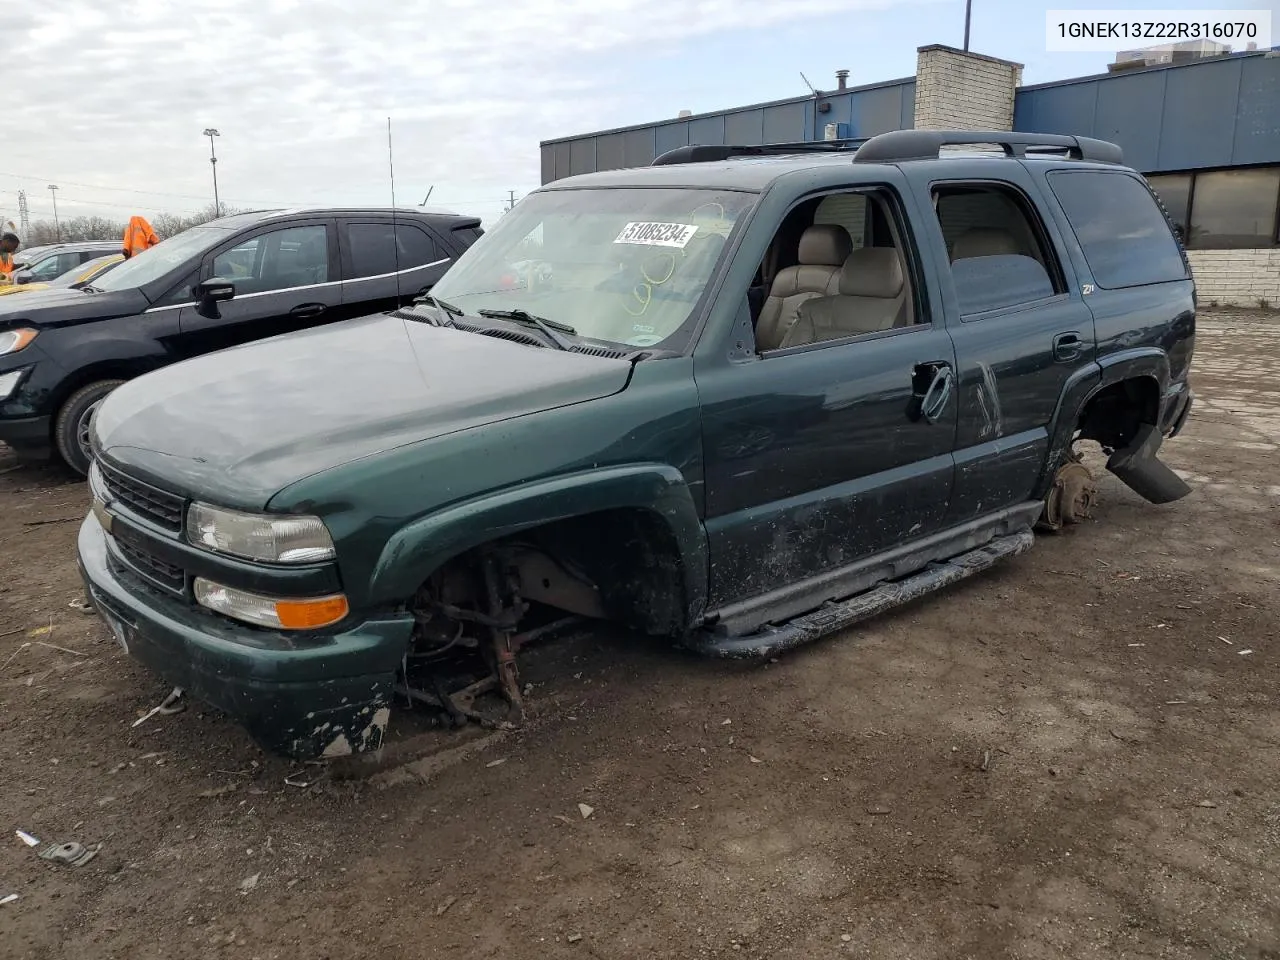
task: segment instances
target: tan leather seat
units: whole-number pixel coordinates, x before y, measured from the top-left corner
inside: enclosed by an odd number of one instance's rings
[[[951,256],[951,261],[989,256],[1016,255],[1024,252],[1011,234],[996,228],[974,228],[963,233],[955,240]]]
[[[756,325],[756,339],[758,350],[778,349],[795,322],[798,308],[806,301],[815,297],[834,294],[838,291],[841,269],[852,248],[851,238],[843,226],[831,224],[817,224],[807,228],[802,235],[798,247],[798,265],[782,269],[774,280]]]
[[[846,260],[840,274],[838,295],[809,300],[801,305],[798,319],[781,346],[788,347],[882,331],[912,323],[900,255],[895,248],[870,247],[854,250]]]

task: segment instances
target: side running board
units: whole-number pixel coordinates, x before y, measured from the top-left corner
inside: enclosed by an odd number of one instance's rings
[[[1034,534],[1028,529],[1017,533],[997,538],[983,546],[943,562],[931,563],[918,572],[896,581],[885,583],[845,600],[828,602],[823,607],[778,626],[768,626],[752,634],[734,637],[718,635],[713,630],[705,628],[694,633],[684,645],[699,654],[726,659],[765,659],[844,629],[987,569],[1004,559],[1026,552],[1034,543]]]

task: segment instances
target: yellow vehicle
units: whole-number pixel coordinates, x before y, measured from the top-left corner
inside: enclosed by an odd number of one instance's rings
[[[23,284],[0,284],[0,296],[10,295],[30,291],[54,288],[77,288],[92,281],[125,259],[122,254],[111,254],[86,262],[48,282],[34,282]]]

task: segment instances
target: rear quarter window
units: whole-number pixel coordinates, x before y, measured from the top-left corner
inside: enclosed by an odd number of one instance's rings
[[[1062,206],[1077,238],[1096,284],[1104,289],[1117,289],[1188,279],[1187,268],[1169,223],[1147,186],[1136,178],[1120,172],[1060,171],[1049,175],[1050,187]]]

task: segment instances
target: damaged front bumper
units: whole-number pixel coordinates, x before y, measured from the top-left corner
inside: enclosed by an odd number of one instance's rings
[[[396,673],[414,622],[408,617],[366,621],[342,633],[320,636],[301,636],[244,627],[152,589],[112,559],[103,527],[91,512],[82,525],[78,539],[78,564],[89,597],[124,649],[167,681],[235,718],[266,750],[302,760],[378,750],[385,734]]]

